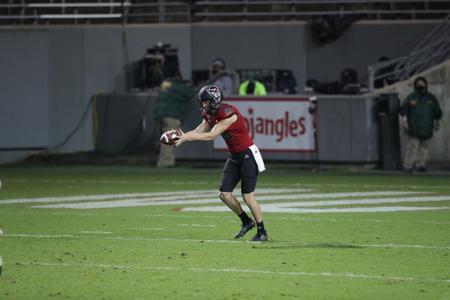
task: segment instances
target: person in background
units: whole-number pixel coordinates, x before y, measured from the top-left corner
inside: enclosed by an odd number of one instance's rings
[[[161,131],[163,132],[180,127],[191,102],[195,95],[195,91],[193,87],[183,83],[181,76],[178,74],[170,79],[163,81],[161,85],[161,90],[156,100],[154,113],[155,119],[160,125]],[[160,144],[159,156],[157,162],[157,167],[171,167],[175,166],[175,159],[173,147],[164,144]]]
[[[403,102],[400,109],[400,114],[402,117],[402,124],[405,129],[408,136],[404,161],[404,170],[411,173],[415,168],[422,172],[426,171],[426,166],[428,150],[428,140],[432,138],[434,130],[439,130],[439,121],[442,116],[442,112],[439,103],[434,95],[428,92],[428,81],[423,77],[417,77],[414,82],[414,90]]]
[[[217,78],[209,84],[216,86],[222,90],[225,96],[226,95],[230,95],[234,94],[233,82],[233,78],[226,69],[226,64],[224,60],[220,58],[216,58],[213,62],[210,68],[210,78],[217,77]]]
[[[239,89],[239,95],[246,95],[265,96],[267,93],[264,84],[257,80],[252,78],[241,83]]]

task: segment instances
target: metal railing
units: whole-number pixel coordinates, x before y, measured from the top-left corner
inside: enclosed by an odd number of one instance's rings
[[[391,84],[403,80],[407,79],[449,59],[450,59],[450,15],[444,19],[406,56],[401,57],[391,60],[375,64],[369,67],[369,90],[372,91],[376,88]]]
[[[71,23],[75,24],[84,23],[154,23],[177,22],[189,22],[191,18],[190,6],[187,2],[163,0],[144,1],[134,0],[92,0],[88,1],[78,0],[40,0],[36,1],[24,0],[8,0],[8,3],[0,4],[0,24],[12,24],[16,25],[25,24],[50,24]]]
[[[5,0],[0,3],[0,24],[46,24],[111,23],[154,23],[177,22],[200,22],[262,20],[305,20],[317,16],[358,16],[363,19],[439,19],[450,13],[450,1],[446,0],[295,0],[258,0],[226,1],[222,0],[196,1],[166,0]]]

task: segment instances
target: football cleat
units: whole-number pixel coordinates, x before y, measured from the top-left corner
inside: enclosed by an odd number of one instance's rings
[[[257,242],[263,242],[268,240],[268,237],[267,232],[262,232],[264,233],[258,232],[257,233],[250,241]]]
[[[252,221],[250,222],[242,225],[240,231],[236,234],[234,238],[237,239],[242,237],[249,231],[255,227],[255,223]]]

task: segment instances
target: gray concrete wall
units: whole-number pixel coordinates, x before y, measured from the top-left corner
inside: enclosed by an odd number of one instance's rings
[[[86,108],[91,97],[98,92],[124,92],[126,87],[125,72],[127,59],[124,50],[122,28],[115,26],[100,26],[98,27],[47,27],[43,29],[32,28],[20,30],[4,28],[0,29],[0,111],[0,133],[2,137],[0,148],[37,147],[54,147],[64,140],[77,124]],[[146,49],[161,41],[180,48],[179,54],[181,63],[180,69],[185,78],[190,79],[191,66],[190,27],[186,25],[157,26],[131,26],[126,28],[128,57],[130,62],[137,61],[145,55]],[[60,151],[93,150],[90,116],[79,130]]]
[[[47,33],[49,40],[49,68],[48,72],[49,80],[48,88],[49,99],[49,146],[52,147],[62,142],[77,123],[81,115],[87,101],[84,97],[84,48],[83,39],[84,33],[82,29],[68,30],[53,30]],[[76,149],[85,150],[89,144],[83,137],[89,132],[86,128],[73,137],[62,150],[67,150]]]
[[[32,31],[0,31],[0,148],[47,148],[49,140],[48,91],[47,87],[49,82],[48,73],[48,36],[46,32],[38,30]]]

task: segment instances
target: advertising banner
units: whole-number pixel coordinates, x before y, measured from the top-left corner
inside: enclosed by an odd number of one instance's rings
[[[259,149],[267,151],[291,152],[312,152],[316,150],[314,137],[313,116],[308,110],[310,104],[307,98],[288,98],[266,97],[262,98],[246,97],[228,97],[225,102],[236,107],[241,113],[245,119],[250,135]],[[213,150],[227,150],[226,145],[222,138],[215,138],[213,145]]]

